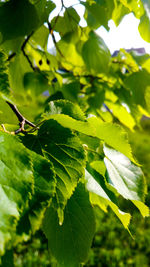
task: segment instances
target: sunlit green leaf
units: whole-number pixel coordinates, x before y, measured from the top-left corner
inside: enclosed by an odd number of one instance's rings
[[[140,19],[139,27],[138,28],[141,36],[145,41],[150,42],[150,15],[149,17],[150,9],[150,4],[149,0],[145,0],[143,1],[145,12],[141,18]]]
[[[142,215],[144,216],[148,216],[149,214],[149,209],[142,202],[146,193],[146,187],[144,177],[142,172],[141,169],[134,164],[125,156],[119,152],[105,146],[104,149],[105,157],[104,161],[107,169],[108,175],[108,182],[114,186],[117,190],[124,198],[132,200],[139,209]]]
[[[70,7],[65,10],[64,17],[60,16],[56,16],[52,21],[51,26],[53,30],[58,32],[62,35],[64,35],[69,32],[75,31],[80,20],[80,18],[78,14],[74,8]]]
[[[32,40],[34,43],[35,44],[39,46],[39,45],[43,48],[47,48],[48,37],[49,35],[49,29],[45,26],[43,25],[36,31],[35,32],[32,36],[32,38],[31,36]]]
[[[143,15],[144,11],[143,4],[141,0],[137,1],[133,0],[121,0],[120,2],[126,7],[131,11],[129,12],[133,12],[137,18],[139,18]]]
[[[103,122],[97,118],[95,117],[89,118],[88,121],[82,122],[84,121],[78,121],[66,115],[60,114],[46,115],[45,113],[44,117],[47,119],[51,119],[50,118],[55,120],[59,123],[64,127],[70,128],[78,132],[91,136],[96,137],[103,141],[110,146],[124,154],[134,162],[135,162],[135,160],[132,155],[131,148],[128,142],[126,133],[119,125],[115,124],[107,123]]]
[[[115,7],[112,14],[112,18],[116,25],[117,26],[119,25],[124,16],[130,12],[128,8],[129,7],[127,7],[121,3],[121,1],[114,0]]]
[[[85,2],[81,1],[82,5],[83,5],[87,8],[85,10],[85,14],[84,16],[87,22],[88,26],[89,26],[94,29],[99,27],[102,25],[107,29],[109,29],[108,24],[108,22],[111,17],[114,6],[114,5],[113,1],[109,0],[104,1],[100,0],[95,0],[91,2],[91,3],[87,1]]]
[[[141,36],[145,41],[150,42],[150,22],[149,15],[145,13],[142,17],[141,17],[139,26],[138,28]]]
[[[69,101],[65,100],[58,100],[56,101],[50,101],[47,105],[46,109],[45,110],[47,117],[48,115],[59,114],[64,114],[69,116],[77,120],[85,121],[85,116],[83,112],[79,107],[78,105],[74,104]]]
[[[10,95],[9,81],[8,74],[8,69],[7,58],[5,54],[1,51],[0,52],[0,96],[5,97],[9,97]]]
[[[109,205],[116,215],[120,220],[125,228],[128,229],[129,224],[130,222],[131,216],[129,213],[125,213],[119,210],[119,209],[112,197],[112,194],[105,185],[104,178],[94,171],[94,173],[92,170],[92,175],[88,172],[86,170],[86,177],[85,175],[86,181],[86,187],[90,193],[90,200],[92,204],[97,206],[99,207],[106,212],[107,212],[107,208]],[[100,162],[97,162],[96,165],[98,166],[98,170],[96,167],[96,171],[98,171],[98,173],[100,168],[100,174],[101,173],[101,169],[99,165],[101,165]],[[93,161],[93,163],[92,167],[95,169],[95,164]]]
[[[110,110],[111,110],[113,115],[123,124],[130,129],[133,130],[135,125],[136,125],[136,123],[133,117],[132,116],[123,105],[115,103],[110,103],[112,102],[105,101],[105,103]]]
[[[81,55],[77,50],[76,46],[73,40],[71,42],[70,40],[70,36],[72,39],[72,33],[69,33],[63,37],[57,44],[59,51],[57,48],[57,54],[60,61],[61,58],[61,63],[64,68],[68,70],[72,71],[77,74],[81,74],[83,70],[83,68],[85,69],[84,61],[83,60]],[[74,35],[73,38],[74,40]],[[69,42],[68,40],[69,37]]]
[[[88,70],[92,73],[91,74],[106,72],[108,71],[108,67],[110,60],[110,54],[109,50],[101,37],[100,37],[95,33],[92,30],[89,35],[89,39],[87,40],[83,46],[82,51],[82,55]]]

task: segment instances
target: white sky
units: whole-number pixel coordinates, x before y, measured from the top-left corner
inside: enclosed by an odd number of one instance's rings
[[[116,50],[118,50],[121,48],[129,49],[130,48],[139,48],[144,47],[146,51],[146,52],[150,54],[150,43],[145,42],[140,36],[138,29],[139,20],[135,18],[133,14],[129,14],[124,17],[122,21],[118,27],[116,27],[114,22],[113,21],[109,21],[109,25],[110,29],[109,32],[103,27],[101,27],[96,31],[103,39],[112,53]],[[63,1],[66,7],[73,5],[79,14],[82,19],[83,17],[84,11],[84,7],[81,5],[79,5],[79,1],[75,0],[65,0]],[[53,0],[57,7],[52,13],[50,17],[50,19],[58,14],[61,8],[61,0]],[[80,22],[81,26],[86,26],[86,22],[83,18]],[[53,43],[51,39],[49,41],[49,48],[53,47]],[[56,40],[59,40],[59,35],[56,34]]]

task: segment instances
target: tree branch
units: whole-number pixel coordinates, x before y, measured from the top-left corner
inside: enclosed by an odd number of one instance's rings
[[[7,101],[6,102],[10,107],[17,117],[19,121],[20,128],[14,132],[16,133],[14,134],[17,134],[21,132],[25,133],[26,131],[24,129],[25,124],[26,124],[34,128],[36,128],[36,125],[31,122],[25,118],[24,117],[19,111],[16,106],[16,105],[13,104]]]

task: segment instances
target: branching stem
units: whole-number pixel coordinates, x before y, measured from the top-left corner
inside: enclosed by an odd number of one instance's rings
[[[19,121],[20,128],[14,132],[16,133],[14,134],[17,134],[21,132],[26,133],[27,131],[26,132],[24,128],[25,124],[26,124],[36,129],[37,129],[36,125],[31,122],[25,118],[24,117],[19,111],[16,106],[16,105],[13,104],[7,101],[6,102],[10,107],[17,117]]]

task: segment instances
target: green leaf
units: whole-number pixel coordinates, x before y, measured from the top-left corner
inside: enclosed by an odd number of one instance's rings
[[[136,124],[135,120],[134,119],[131,114],[127,111],[126,107],[125,107],[118,103],[113,103],[106,101],[105,102],[106,106],[111,110],[113,115],[117,118],[118,118],[119,121],[131,130],[133,130]]]
[[[6,126],[5,128],[9,131],[14,131],[16,130],[16,126],[18,123],[17,117],[16,116],[4,99],[1,98],[0,101],[0,124],[4,124]],[[12,128],[7,125],[10,125],[11,123],[14,127]]]
[[[130,222],[131,216],[129,213],[125,213],[119,210],[118,206],[115,204],[114,197],[112,194],[112,192],[107,188],[105,184],[104,179],[101,174],[101,172],[103,172],[102,162],[98,161],[96,162],[94,162],[90,165],[98,172],[96,172],[92,170],[92,174],[87,171],[86,172],[85,178],[86,180],[86,187],[87,189],[90,193],[90,200],[92,205],[96,205],[97,206],[106,212],[107,212],[107,206],[111,206],[110,207],[114,212],[116,215],[120,220],[125,228],[129,231],[128,227]]]
[[[53,164],[56,175],[57,184],[56,187],[56,197],[54,201],[55,206],[58,210],[58,214],[61,222],[63,221],[63,210],[66,204],[68,199],[70,198],[80,179],[82,179],[84,175],[85,160],[85,156],[83,148],[78,137],[74,134],[70,130],[63,127],[53,120],[48,120],[43,123],[38,132],[38,135],[30,135],[26,137],[23,141],[26,146],[30,149],[44,156]]]
[[[43,225],[43,229],[48,241],[50,251],[55,258],[57,259],[59,266],[64,267],[75,267],[79,266],[79,263],[83,263],[87,259],[89,248],[90,248],[95,231],[95,220],[92,207],[91,207],[88,194],[85,190],[83,185],[79,184],[72,196],[69,200],[65,209],[63,225],[60,226],[58,221],[57,214],[53,208],[47,209],[44,220]]]
[[[144,11],[143,4],[141,0],[137,1],[133,0],[120,0],[121,3],[131,11],[129,12],[133,12],[137,19],[138,17],[138,19],[143,15]]]
[[[16,95],[21,95],[21,97],[19,98],[24,97],[25,99],[26,95],[25,97],[24,78],[24,76],[26,72],[31,72],[32,70],[27,60],[22,53],[18,53],[20,54],[17,54],[12,62],[10,62],[9,69],[9,74],[10,86],[12,90],[16,97],[18,96]],[[17,76],[16,74],[17,72]]]
[[[62,86],[61,90],[65,98],[66,99],[67,99],[73,102],[77,102],[78,96],[80,92],[80,85],[79,81],[71,81],[73,82],[68,81]]]
[[[150,112],[150,86],[148,87],[147,88],[147,89],[145,93],[145,99],[148,110],[149,114]]]
[[[0,50],[0,95],[4,98],[6,98],[10,96],[9,82],[8,77],[8,69],[7,58],[5,54]]]
[[[1,267],[6,267],[4,266],[10,267],[14,267],[14,263],[13,250],[7,250],[5,254],[2,258],[2,263]]]
[[[138,72],[133,73],[126,78],[124,83],[127,88],[130,89],[131,93],[131,98],[133,99],[133,103],[137,103],[135,104],[140,105],[144,108],[146,108],[145,97],[146,90],[149,86],[150,82],[150,78],[149,73],[145,70],[141,70]]]
[[[69,101],[65,100],[58,100],[54,101],[51,101],[48,103],[46,109],[45,107],[46,116],[56,114],[64,114],[69,116],[77,120],[85,121],[85,116],[83,112],[79,107],[78,105],[74,104]]]
[[[104,146],[104,150],[105,156],[104,161],[107,169],[108,175],[108,181],[124,198],[129,199],[138,207],[140,211],[143,216],[148,216],[149,214],[149,209],[142,202],[146,193],[146,186],[143,174],[140,168],[138,167],[134,164],[125,156],[119,152],[107,147],[108,146]]]
[[[32,198],[29,201],[29,206],[27,210],[26,210],[18,223],[17,230],[18,235],[22,236],[22,235],[26,234],[26,235],[30,234],[30,233],[32,229],[32,233],[35,233],[41,226],[45,211],[56,191],[56,183],[54,167],[53,167],[52,163],[47,160],[47,159],[32,151],[28,150],[32,164],[32,168],[34,180],[34,189],[32,194]]]
[[[21,36],[29,35],[32,31],[36,29],[39,23],[39,20],[38,15],[34,6],[27,0],[20,0],[22,1],[16,0],[11,0],[9,1],[4,3],[0,3],[0,32],[2,37],[1,38],[0,43],[4,42],[4,41],[13,39],[17,38]]]
[[[91,74],[107,72],[108,71],[109,63],[111,58],[110,56],[110,52],[103,40],[102,38],[92,31],[89,34],[89,38],[85,43],[83,46],[82,51],[82,55],[88,70]]]
[[[43,106],[45,101],[45,97],[43,94],[39,94],[38,89],[41,93],[41,90],[45,90],[43,87],[47,88],[48,90],[47,79],[44,74],[40,72],[40,74],[36,73],[33,73],[33,72],[26,58],[27,57],[24,57],[23,53],[18,53],[15,57],[10,63],[9,68],[9,78],[11,90],[12,94],[15,99],[15,103],[17,106],[20,112],[31,121],[35,121],[35,118],[44,110]],[[28,74],[32,79],[29,83]],[[44,83],[40,87],[38,81],[42,83]],[[30,73],[32,72],[33,74]],[[36,93],[36,98],[35,96]]]
[[[69,199],[73,192],[78,182],[84,175],[85,158],[84,151],[82,147],[78,138],[74,135],[73,135],[69,129],[65,129],[56,122],[52,120],[48,120],[41,127],[38,134],[39,138],[39,141],[43,147],[44,153],[47,158],[53,163],[56,174],[57,183],[56,190],[56,199],[58,207],[58,213],[59,209],[63,209],[66,205],[67,199]]]
[[[49,30],[46,26],[42,25],[40,28],[39,27],[37,31],[35,31],[35,32],[31,37],[32,40],[34,44],[38,45],[39,47],[39,44],[42,48],[47,49],[47,45],[49,34]]]
[[[150,42],[150,21],[149,14],[146,13],[141,17],[140,22],[138,28],[139,32],[141,36],[146,42]]]
[[[105,93],[104,88],[102,88],[99,86],[92,86],[92,88],[94,92],[90,94],[89,93],[88,103],[90,107],[91,112],[92,111],[96,111],[96,109],[100,109],[100,108],[104,102],[105,98]]]
[[[85,122],[81,121],[78,121],[66,115],[62,114],[57,114],[45,116],[47,115],[45,114],[43,115],[45,119],[50,119],[50,118],[55,120],[63,126],[63,127],[70,128],[78,132],[91,136],[96,137],[115,149],[119,151],[128,157],[131,161],[136,162],[132,155],[131,148],[128,142],[127,135],[127,134],[119,125],[110,123],[106,123],[99,120],[98,118],[94,117],[90,118],[86,121]]]
[[[4,41],[1,45],[0,43],[0,46],[6,53],[10,55],[11,52],[12,54],[18,52],[19,52],[24,41],[24,37],[22,36],[15,39],[12,39]],[[0,34],[1,36],[1,32]],[[13,50],[13,53],[12,52]]]
[[[32,93],[30,94],[35,94],[36,97],[38,95],[49,89],[48,79],[44,76],[43,77],[42,73],[34,72],[26,72],[23,79],[24,87],[24,89],[29,91]]]
[[[129,8],[122,4],[121,1],[115,0],[114,1],[115,7],[112,14],[112,19],[115,23],[117,27],[118,26],[122,20],[124,16],[130,12]]]
[[[150,42],[150,15],[149,17],[150,9],[150,4],[149,0],[143,0],[144,9],[145,11],[143,15],[142,17],[141,15],[140,22],[138,28],[139,31],[141,36],[145,41]]]
[[[102,0],[94,0],[96,1],[92,1],[92,3],[85,2],[81,1],[81,4],[85,6],[86,9],[85,10],[84,18],[86,19],[87,23],[90,28],[95,29],[101,26],[102,24],[107,30],[109,29],[108,24],[109,19],[111,19],[112,12],[114,7],[114,5],[113,1],[109,0],[104,1]]]
[[[84,61],[83,60],[80,51],[78,51],[78,50],[75,43],[76,39],[78,39],[78,34],[75,33],[77,33],[76,30],[74,35],[72,32],[67,34],[63,36],[59,42],[57,44],[59,51],[57,51],[57,56],[60,62],[61,59],[61,65],[66,69],[72,71],[72,72],[80,75],[83,71],[83,69],[85,69]]]
[[[33,177],[32,168],[29,156],[23,145],[19,143],[17,138],[8,134],[0,132],[0,167],[1,171],[0,176],[0,196],[1,194],[0,203],[0,222],[1,220],[0,229],[0,235],[1,241],[0,250],[0,254],[4,253],[5,246],[9,246],[8,245],[15,234],[16,226],[18,220],[21,214],[27,206],[28,202],[33,190]]]
[[[56,6],[54,2],[50,0],[43,0],[39,1],[35,0],[30,0],[31,3],[33,3],[36,9],[38,16],[39,21],[39,25],[37,26],[41,26],[43,23],[48,21],[48,18],[50,14],[55,8]]]
[[[56,183],[54,169],[52,164],[41,156],[25,148],[15,136],[4,133],[0,131],[0,167],[1,171],[0,178],[0,189],[1,193],[0,206],[0,216],[1,220],[0,231],[1,243],[0,250],[0,254],[4,254],[5,248],[11,248],[13,242],[17,243],[30,237],[31,231],[35,232],[41,225],[45,210],[49,204],[50,200],[54,196]]]
[[[70,7],[66,9],[63,17],[59,16],[57,16],[52,20],[51,25],[53,30],[59,32],[61,36],[65,35],[66,33],[75,31],[77,29],[80,19],[79,15],[78,14],[74,8]]]

